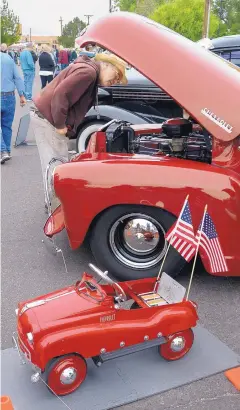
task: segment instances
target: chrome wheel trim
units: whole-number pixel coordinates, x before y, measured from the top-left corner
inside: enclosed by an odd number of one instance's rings
[[[77,375],[77,370],[75,368],[71,367],[68,367],[64,369],[60,376],[60,380],[62,384],[67,385],[69,385],[75,382]]]
[[[153,218],[147,215],[139,213],[130,213],[132,214],[127,214],[115,221],[110,230],[109,235],[109,245],[111,250],[116,258],[123,264],[128,267],[139,269],[145,269],[150,268],[154,266],[159,263],[163,257],[165,253],[167,246],[166,240],[164,239],[165,235],[165,230],[160,223]],[[132,220],[143,220],[151,226],[154,226],[159,235],[158,239],[154,241],[153,245],[149,246],[149,242],[146,241],[146,245],[144,250],[134,248],[134,246],[124,241],[124,235],[122,235],[122,247],[120,241],[116,241],[116,236],[120,234],[120,230],[124,232],[125,230],[124,223],[126,224]],[[164,243],[160,247],[160,242],[164,240]],[[146,240],[143,237],[142,240]]]
[[[181,336],[179,336],[175,337],[171,342],[171,345],[170,346],[172,351],[175,352],[179,352],[183,350],[185,346],[186,342],[185,344],[185,338]]]

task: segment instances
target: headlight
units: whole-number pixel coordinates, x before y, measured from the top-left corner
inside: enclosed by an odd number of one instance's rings
[[[30,344],[33,344],[33,335],[30,331],[28,334],[27,332],[27,338]]]
[[[19,308],[15,309],[15,313],[17,317],[18,315],[19,309],[17,309]]]

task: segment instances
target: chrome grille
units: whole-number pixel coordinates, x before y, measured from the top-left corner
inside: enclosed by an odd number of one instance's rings
[[[146,89],[136,89],[138,90],[132,89],[127,89],[117,88],[117,87],[112,90],[112,95],[113,99],[136,100],[154,102],[156,102],[160,100],[166,100],[170,101],[171,97],[161,90],[157,89],[156,90]]]

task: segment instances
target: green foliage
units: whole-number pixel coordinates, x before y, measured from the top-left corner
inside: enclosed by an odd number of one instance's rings
[[[135,12],[137,0],[119,0],[118,5],[121,11],[126,11]]]
[[[214,13],[218,16],[221,21],[221,28],[223,28],[224,26],[225,34],[240,34],[240,0],[213,0],[213,9]]]
[[[8,8],[8,4],[6,0],[2,0],[1,13],[1,41],[2,43],[6,43],[8,45],[14,44],[16,42],[20,39],[20,34],[19,17],[15,15],[13,11]]]
[[[67,48],[74,47],[75,43],[75,39],[79,36],[81,31],[86,27],[86,23],[85,23],[77,17],[76,16],[73,20],[66,24],[63,28],[62,36],[58,37],[58,43],[62,45]]]
[[[194,41],[196,41],[202,38],[203,23],[204,13],[204,0],[173,0],[166,3],[161,4],[154,12],[151,17],[154,20],[183,35],[184,36]],[[210,19],[210,37],[214,37],[218,30],[221,23],[218,17],[211,12]]]
[[[136,0],[136,4],[135,11],[136,13],[144,16],[149,17],[160,4],[164,3],[164,0]]]
[[[158,22],[176,31],[193,40],[199,40],[202,36],[204,13],[204,0],[119,0],[118,5],[122,11],[128,11],[137,13],[149,17]],[[240,34],[240,0],[212,0],[212,10],[210,20],[210,37],[222,36],[232,34]]]
[[[166,0],[119,0],[118,2],[118,6],[119,6],[121,11],[125,11],[134,12],[138,14],[140,14],[147,17],[151,14],[153,13],[157,6],[158,6]]]

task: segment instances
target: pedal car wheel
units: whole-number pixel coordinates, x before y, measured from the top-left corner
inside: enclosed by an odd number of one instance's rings
[[[162,357],[167,360],[174,361],[172,360],[177,360],[181,358],[188,353],[188,352],[191,348],[194,340],[194,334],[192,330],[193,329],[189,329],[184,331],[171,335],[167,343],[165,343],[159,346],[159,352]]]
[[[86,376],[87,372],[87,366],[85,360],[79,356],[73,354],[60,357],[54,361],[48,372],[47,383],[50,389],[56,394],[60,396],[69,394],[76,390],[83,382]]]

